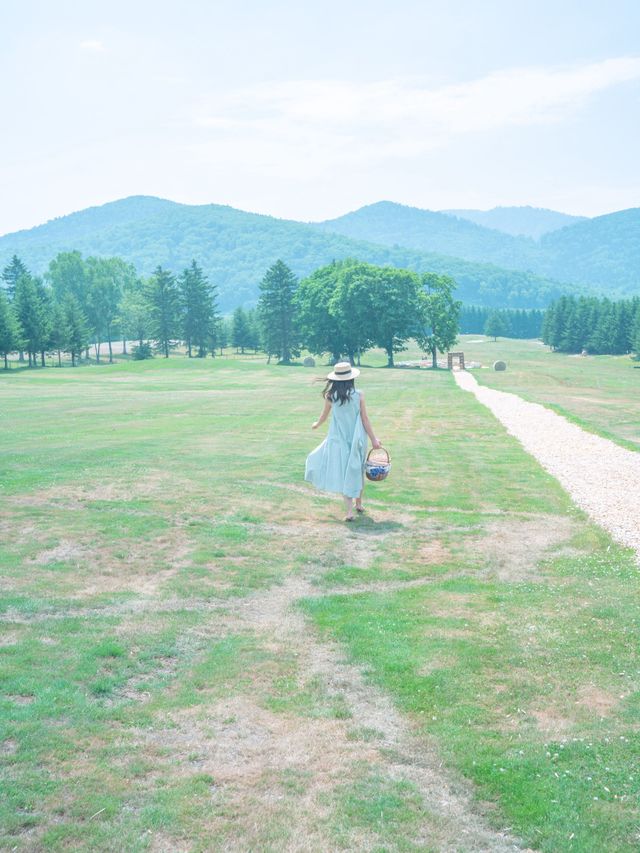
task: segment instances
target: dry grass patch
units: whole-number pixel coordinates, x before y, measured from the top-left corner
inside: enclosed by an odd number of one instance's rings
[[[481,535],[472,537],[467,540],[467,548],[482,557],[487,565],[485,573],[487,577],[502,582],[540,581],[543,575],[540,569],[540,561],[564,543],[568,543],[575,533],[577,525],[569,516],[548,515],[525,519],[511,517],[487,523]]]

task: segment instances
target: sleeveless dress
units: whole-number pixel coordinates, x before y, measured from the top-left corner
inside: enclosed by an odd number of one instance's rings
[[[362,490],[368,437],[361,420],[360,409],[360,392],[355,390],[350,400],[342,405],[338,402],[332,403],[331,419],[327,437],[307,458],[305,469],[305,480],[311,483],[320,490],[338,493],[353,498],[358,497]]]

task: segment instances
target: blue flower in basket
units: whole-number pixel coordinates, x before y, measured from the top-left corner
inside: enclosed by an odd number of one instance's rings
[[[389,474],[391,466],[390,457],[386,449],[381,447],[376,449],[372,449],[369,453],[365,465],[365,476],[371,481],[380,481],[385,479]],[[386,458],[384,461],[379,459],[369,460],[373,453],[379,454],[381,450]]]

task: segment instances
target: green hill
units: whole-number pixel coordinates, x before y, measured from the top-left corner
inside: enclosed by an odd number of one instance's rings
[[[548,209],[529,206],[513,206],[509,207],[498,207],[488,210],[460,209],[443,210],[442,213],[473,222],[484,227],[497,230],[515,236],[523,236],[538,240],[542,235],[584,220],[585,217],[575,216]]]
[[[388,246],[350,238],[313,225],[253,214],[218,205],[184,205],[156,198],[136,196],[117,201],[59,218],[32,229],[0,237],[0,267],[16,252],[33,272],[44,273],[50,259],[61,251],[77,249],[84,254],[117,255],[133,263],[141,274],[148,275],[159,264],[178,272],[196,258],[219,288],[221,308],[229,310],[240,304],[251,304],[257,300],[259,283],[267,267],[281,257],[300,277],[335,259],[354,257],[376,264],[385,264],[452,275],[459,282],[458,296],[465,301],[487,306],[541,307],[571,287],[525,271],[513,271],[490,264],[473,263],[441,253],[418,251],[400,246]],[[455,222],[442,214],[442,220]]]
[[[537,248],[533,240],[523,237],[517,237],[446,214],[382,201],[359,209],[336,219],[318,223],[320,228],[352,238],[388,245],[406,246],[415,250],[440,253],[479,263],[490,263],[509,268],[526,269],[530,260],[536,256]]]
[[[350,237],[384,244],[408,246],[418,251],[435,251],[476,262],[489,262],[504,268],[528,271],[557,280],[574,282],[592,287],[602,293],[615,296],[640,292],[640,208],[635,208],[577,222],[542,236],[537,242],[530,238],[512,236],[442,213],[437,213],[387,202],[382,202],[365,207],[339,218],[322,223],[318,227]]]
[[[592,285],[605,292],[609,291],[612,286],[627,294],[640,294],[640,208],[633,208],[583,221],[555,232],[543,236],[540,242],[543,259],[535,266],[539,273],[568,278],[572,281]]]

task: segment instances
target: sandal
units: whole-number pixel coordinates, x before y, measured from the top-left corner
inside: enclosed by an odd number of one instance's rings
[[[354,516],[348,516],[344,518],[344,521],[348,523],[354,522],[355,519]]]
[[[365,509],[362,505],[355,507],[356,511],[357,512],[361,514],[365,513],[366,510]]]

